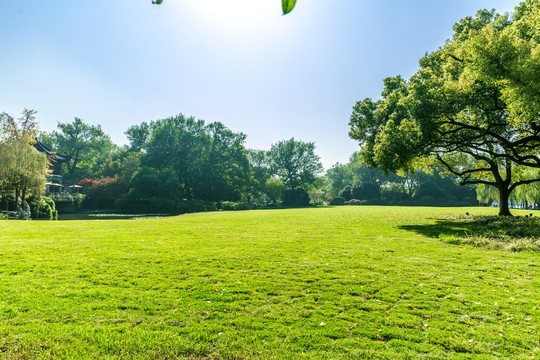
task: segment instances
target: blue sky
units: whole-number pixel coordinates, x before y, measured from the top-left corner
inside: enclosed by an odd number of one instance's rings
[[[271,144],[290,137],[316,143],[316,150],[326,169],[337,162],[345,162],[359,146],[347,136],[349,116],[356,101],[369,97],[378,99],[384,78],[400,74],[408,78],[416,71],[419,58],[440,46],[451,36],[453,23],[483,8],[494,8],[501,12],[511,11],[520,1],[506,0],[459,0],[449,1],[427,0],[300,0],[292,14],[282,17],[280,0],[165,0],[161,6],[152,5],[150,0],[22,0],[12,1],[2,0],[0,4],[0,110],[17,116],[25,107],[37,110],[41,129],[47,131],[55,129],[57,122],[69,122],[78,117],[91,124],[100,124],[117,145],[127,141],[123,133],[132,125],[181,113],[212,122],[218,120],[234,131],[246,133],[248,148],[269,149]]]

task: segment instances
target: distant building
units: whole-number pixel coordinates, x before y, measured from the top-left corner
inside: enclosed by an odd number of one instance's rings
[[[40,152],[46,154],[50,165],[51,174],[47,177],[46,190],[45,192],[47,195],[52,194],[78,193],[82,187],[73,184],[73,181],[64,181],[62,174],[62,164],[67,163],[70,159],[70,157],[58,154],[51,150],[38,140],[35,141],[37,142],[32,145]]]
[[[32,145],[40,152],[45,153],[49,161],[52,172],[52,175],[57,175],[62,176],[62,164],[69,162],[70,158],[69,156],[60,155],[55,152],[51,150],[38,140],[36,140],[36,143]]]

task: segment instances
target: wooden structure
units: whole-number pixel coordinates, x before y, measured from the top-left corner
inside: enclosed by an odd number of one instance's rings
[[[38,140],[36,138],[36,143],[33,144],[34,148],[35,148],[40,152],[45,153],[51,165],[52,175],[57,175],[62,176],[62,164],[70,161],[70,157],[58,154],[51,150]]]

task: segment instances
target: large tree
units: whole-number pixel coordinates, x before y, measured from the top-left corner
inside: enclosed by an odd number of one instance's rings
[[[148,135],[143,147],[145,154],[142,160],[143,164],[155,169],[161,170],[167,168],[172,169],[178,177],[182,188],[180,190],[183,197],[216,201],[225,200],[239,200],[248,186],[250,176],[249,172],[250,168],[247,153],[244,144],[246,136],[241,133],[234,133],[219,122],[207,124],[203,121],[181,115],[152,122],[149,126]]]
[[[317,177],[323,170],[320,158],[314,153],[315,147],[314,143],[296,141],[293,137],[292,139],[281,141],[272,145],[268,155],[272,172],[280,178],[288,189],[293,190],[301,188],[307,191],[316,183]]]
[[[49,147],[60,153],[67,156],[70,160],[67,164],[67,176],[73,179],[80,179],[86,177],[94,177],[100,165],[109,154],[116,147],[111,141],[109,136],[105,134],[100,125],[95,126],[86,123],[76,117],[72,123],[58,123],[58,131],[53,131],[49,133],[44,133],[40,136],[40,140]]]
[[[496,188],[499,194],[500,215],[510,215],[508,203],[510,193],[518,186],[540,181],[537,177],[530,177],[526,167],[540,167],[539,145],[540,141],[540,57],[540,8],[538,0],[530,0],[518,5],[513,17],[497,14],[493,11],[481,10],[473,17],[465,18],[455,25],[453,38],[447,41],[442,48],[420,59],[420,70],[408,80],[397,77],[385,79],[381,100],[366,99],[355,104],[350,123],[350,136],[360,142],[362,156],[368,165],[390,171],[414,169],[420,163],[436,163],[458,178],[461,184],[480,184]]]

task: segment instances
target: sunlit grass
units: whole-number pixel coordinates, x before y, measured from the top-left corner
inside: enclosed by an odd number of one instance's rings
[[[40,222],[2,221],[0,239],[0,359],[171,359],[175,358],[242,359],[395,359],[399,358],[460,359],[540,358],[539,253],[527,251],[515,253],[440,242],[440,235],[465,230],[458,221],[442,229],[437,223],[452,214],[495,214],[495,209],[398,208],[357,206],[302,209],[205,213],[153,219]]]

